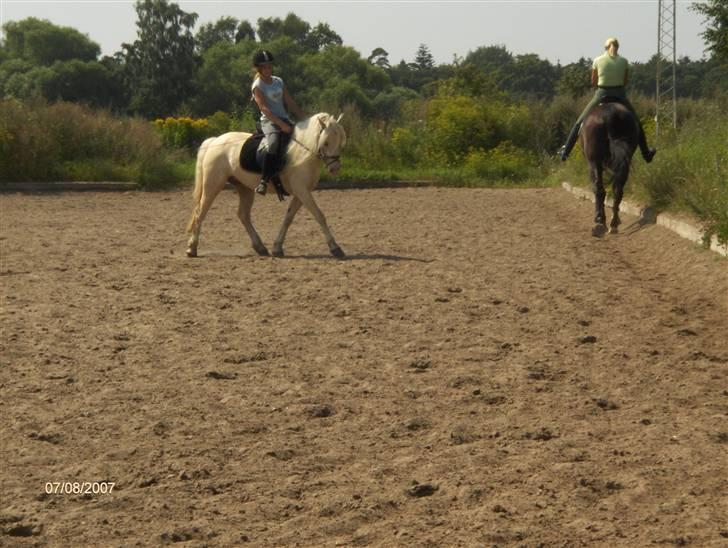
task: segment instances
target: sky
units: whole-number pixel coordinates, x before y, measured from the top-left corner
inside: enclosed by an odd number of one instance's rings
[[[426,44],[437,64],[453,62],[454,56],[463,57],[480,46],[503,45],[513,54],[535,53],[553,63],[567,64],[582,58],[593,58],[602,53],[604,40],[616,36],[621,44],[620,53],[631,61],[644,62],[657,52],[658,0],[477,0],[313,1],[177,0],[177,4],[185,11],[199,14],[195,31],[203,24],[228,16],[248,20],[255,28],[258,18],[284,17],[291,11],[314,27],[319,22],[327,23],[343,39],[344,45],[354,47],[365,59],[377,46],[387,50],[391,64],[413,61],[419,44]],[[133,0],[0,0],[0,22],[17,21],[30,17],[46,19],[57,25],[73,27],[100,45],[103,55],[111,55],[120,50],[122,43],[132,43],[136,38],[136,16]],[[704,57],[705,43],[700,35],[705,27],[703,17],[689,9],[693,0],[677,0],[676,17],[676,54],[696,60]]]

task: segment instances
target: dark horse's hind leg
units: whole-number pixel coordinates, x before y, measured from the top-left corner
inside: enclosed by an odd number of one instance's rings
[[[603,169],[600,163],[590,163],[590,172],[593,190],[595,197],[595,225],[592,230],[592,235],[598,237],[603,236],[606,232],[606,218],[604,205],[606,194],[603,183]]]
[[[618,227],[621,223],[619,215],[619,210],[623,195],[623,191],[625,183],[624,178],[615,176],[615,179],[613,183],[614,198],[613,203],[613,213],[610,225],[610,234],[618,234]]]

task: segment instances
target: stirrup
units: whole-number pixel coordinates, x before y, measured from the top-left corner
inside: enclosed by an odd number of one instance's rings
[[[564,162],[568,159],[568,154],[566,150],[566,146],[564,144],[559,150],[557,154],[561,161]]]
[[[267,191],[267,184],[265,181],[261,181],[257,187],[255,188],[255,192],[261,195],[265,195]]]

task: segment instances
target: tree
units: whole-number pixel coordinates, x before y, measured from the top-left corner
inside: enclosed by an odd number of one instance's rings
[[[497,84],[493,76],[486,73],[480,70],[471,63],[463,63],[456,61],[453,66],[454,71],[452,77],[439,82],[438,95],[445,96],[449,96],[462,95],[472,97],[480,97],[484,96],[493,97],[500,95]]]
[[[377,66],[384,69],[390,69],[390,63],[388,57],[388,52],[380,47],[375,48],[367,59],[368,62]]]
[[[196,115],[206,116],[218,111],[230,112],[243,110],[249,106],[251,98],[252,73],[250,63],[253,51],[257,47],[255,42],[245,40],[235,45],[228,42],[220,42],[210,47],[204,52],[201,65],[196,73],[195,82],[195,92],[190,102]]]
[[[702,34],[708,46],[707,50],[712,52],[712,56],[725,63],[728,63],[728,0],[706,0],[708,1],[692,4],[691,9],[703,15],[707,20],[708,25],[706,29]]]
[[[235,42],[238,43],[242,41],[255,41],[256,35],[255,31],[251,23],[246,20],[243,20],[239,23],[235,37]]]
[[[325,23],[318,23],[308,34],[305,39],[305,44],[310,50],[319,51],[327,47],[335,45],[342,45],[343,41],[341,37],[329,27],[329,25]]]
[[[48,100],[59,100],[86,104],[97,107],[108,107],[113,106],[113,99],[115,95],[115,84],[112,73],[103,65],[97,61],[87,62],[76,60],[58,61],[51,66],[52,76],[45,81],[41,91]]]
[[[591,87],[591,81],[590,77],[591,71],[591,61],[582,57],[577,62],[569,64],[562,68],[560,77],[556,86],[557,91],[562,94],[568,95],[574,99],[582,97]]]
[[[137,0],[135,7],[138,16],[137,27],[138,38],[132,45],[122,44],[126,73],[126,85],[133,90],[130,105],[132,111],[151,117],[172,114],[191,95],[193,78],[196,69],[195,42],[192,30],[197,18],[197,14],[184,12],[177,4],[162,0]]]
[[[238,29],[238,20],[232,17],[222,17],[214,23],[206,23],[201,26],[195,38],[197,48],[201,54],[214,44],[222,42],[235,43]]]
[[[75,29],[68,27],[61,27],[53,24],[48,21],[31,17],[17,22],[8,22],[3,26],[6,36],[2,48],[8,58],[17,58],[24,59],[35,65],[50,65],[57,61],[64,61],[75,59],[82,61],[91,61],[96,60],[100,52],[100,46]]]
[[[310,25],[305,21],[301,19],[293,13],[288,13],[285,19],[275,18],[258,18],[258,36],[261,42],[267,42],[275,40],[282,37],[287,37],[300,44],[304,44],[307,36],[310,30]]]
[[[504,71],[504,69],[514,64],[514,59],[511,53],[506,49],[504,45],[492,45],[480,47],[466,55],[464,62],[474,65],[481,70],[494,76]]]
[[[435,65],[434,58],[428,48],[425,44],[420,44],[417,51],[415,59],[415,65],[417,69],[422,70],[428,70],[433,69]]]

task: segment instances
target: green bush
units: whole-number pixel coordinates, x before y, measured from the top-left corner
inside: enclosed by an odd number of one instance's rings
[[[494,148],[486,151],[482,150],[471,151],[465,159],[463,168],[465,173],[474,177],[491,181],[507,179],[513,181],[523,181],[535,175],[538,170],[538,158],[531,152],[515,146],[509,141],[504,141]]]
[[[106,111],[95,110],[75,104],[60,102],[50,105],[41,101],[26,103],[11,99],[0,100],[0,181],[70,181],[74,180],[101,181],[113,180],[155,185],[177,182],[192,176],[180,173],[178,167],[180,157],[165,150],[161,138],[150,123],[142,119],[114,116]]]
[[[654,205],[660,210],[674,210],[687,212],[702,220],[710,233],[716,233],[721,242],[728,242],[728,114],[719,104],[696,101],[686,101],[684,107],[689,116],[676,131],[660,129],[659,152],[652,164],[646,165],[638,158],[630,182],[633,186],[632,193],[641,201]]]

